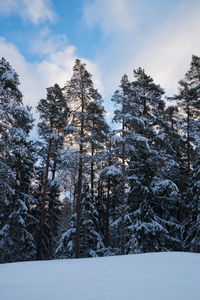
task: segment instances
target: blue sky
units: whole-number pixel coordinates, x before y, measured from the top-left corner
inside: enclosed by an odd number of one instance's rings
[[[176,91],[178,80],[183,77],[189,66],[192,54],[200,55],[200,16],[200,0],[58,0],[0,0],[0,55],[5,57],[20,75],[21,83],[21,89],[24,95],[24,104],[30,104],[34,107],[40,98],[45,96],[45,89],[56,82],[63,86],[66,80],[70,79],[75,58],[78,57],[85,61],[89,70],[93,75],[94,81],[105,99],[106,110],[112,110],[109,98],[117,87],[123,74],[127,73],[132,81],[133,70],[140,66],[144,68],[148,74],[152,76],[156,83],[160,83],[169,95]]]

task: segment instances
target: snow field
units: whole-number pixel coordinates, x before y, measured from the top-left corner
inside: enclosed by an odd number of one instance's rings
[[[155,253],[121,256],[84,259],[61,260],[13,263],[0,265],[0,300],[104,300],[200,300],[200,254],[169,252],[167,253]]]

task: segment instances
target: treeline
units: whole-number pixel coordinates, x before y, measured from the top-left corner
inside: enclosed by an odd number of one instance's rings
[[[112,130],[106,121],[102,98],[92,82],[92,78],[84,63],[77,59],[74,66],[72,78],[62,88],[57,84],[48,88],[46,98],[39,101],[37,108],[39,115],[38,131],[41,138],[36,142],[31,141],[30,134],[33,127],[33,119],[30,108],[23,105],[18,75],[3,57],[0,62],[0,262],[6,262],[41,259],[88,257],[161,251],[187,251],[200,252],[200,158],[199,154],[200,144],[200,57],[192,56],[192,61],[188,71],[179,83],[179,92],[171,98],[164,97],[164,90],[158,85],[140,68],[134,71],[134,78],[130,82],[126,74],[122,78],[119,88],[114,94],[111,100],[117,104],[113,120],[116,124]]]

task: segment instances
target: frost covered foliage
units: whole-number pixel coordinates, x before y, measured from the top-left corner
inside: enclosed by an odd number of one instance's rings
[[[105,246],[98,253],[105,255],[110,255],[122,253],[124,243],[124,253],[138,253],[154,251],[179,251],[185,249],[192,251],[199,251],[199,202],[198,189],[199,133],[199,82],[200,66],[198,57],[193,56],[191,66],[184,80],[180,82],[180,92],[178,96],[178,104],[165,108],[165,103],[163,99],[164,91],[159,85],[155,84],[152,78],[141,68],[134,70],[134,81],[130,82],[127,76],[123,75],[119,88],[111,99],[116,103],[116,108],[113,121],[117,123],[117,129],[109,135],[104,145],[104,150],[101,154],[101,160],[98,185],[83,173],[82,177],[91,184],[92,189],[95,200],[91,209],[98,212],[98,225],[96,230],[100,235]],[[91,116],[87,116],[86,101],[83,110],[75,113],[78,126],[78,144],[83,146],[81,159],[85,159],[85,171],[90,169],[86,158],[91,149],[88,143],[95,142],[95,151],[99,149],[93,133],[98,134],[98,130],[91,131],[91,119],[89,128],[86,125]],[[77,88],[73,93],[73,97],[85,100],[86,93],[80,97],[81,93]],[[85,223],[81,224],[80,232],[86,223],[89,229],[91,223],[85,215]],[[80,140],[80,129],[81,119],[85,125],[83,134]],[[71,234],[75,233],[75,222],[72,227],[73,231],[68,231],[67,240]],[[192,169],[191,180],[188,181],[190,169]],[[84,255],[90,256],[89,247]],[[97,167],[99,162],[95,161]]]
[[[34,123],[28,107],[23,106],[21,93],[18,88],[20,78],[5,59],[0,60],[0,262],[40,259],[89,257],[124,254],[165,251],[191,251],[200,252],[200,159],[199,155],[200,143],[200,58],[193,55],[191,65],[183,80],[179,82],[179,95],[167,99],[172,101],[170,106],[165,108],[164,91],[141,67],[133,71],[134,77],[131,82],[127,75],[123,76],[118,89],[111,98],[116,107],[113,120],[115,128],[111,130],[105,120],[105,112],[101,96],[94,86],[91,74],[86,70],[86,65],[77,59],[74,66],[72,78],[61,88],[56,84],[48,88],[46,98],[39,101],[37,108],[40,115],[39,130],[41,140],[34,144],[30,139],[29,134]]]
[[[193,55],[189,70],[185,75],[184,79],[179,81],[179,93],[176,97],[178,100],[178,108],[182,114],[182,118],[181,127],[183,131],[183,137],[185,141],[185,161],[187,166],[187,170],[190,171],[191,167],[192,167],[193,161],[192,157],[194,153],[194,149],[199,147],[199,123],[200,119],[199,115],[200,105],[200,96],[199,92],[200,76],[200,57]]]
[[[81,227],[80,242],[80,249],[81,257],[91,257],[98,256],[98,253],[104,246],[102,239],[102,237],[99,232],[99,220],[98,218],[99,216],[95,206],[94,200],[92,199],[92,195],[90,190],[88,184],[84,184],[83,188],[82,203]]]
[[[71,142],[77,150],[78,156],[78,169],[76,206],[77,226],[75,242],[75,246],[76,258],[80,257],[81,253],[80,247],[81,243],[81,235],[80,237],[81,230],[80,226],[81,222],[83,183],[85,179],[90,183],[91,193],[92,200],[94,197],[94,189],[96,181],[96,172],[98,168],[98,164],[101,160],[100,155],[104,146],[104,144],[109,128],[104,118],[105,113],[102,104],[102,100],[100,95],[94,87],[91,74],[87,70],[85,64],[78,59],[76,59],[71,80],[66,83],[65,88],[65,97],[69,100],[70,106],[72,112],[71,116],[72,116],[71,126],[73,130],[73,134],[71,136]],[[86,173],[90,172],[90,179],[87,178]]]
[[[74,258],[75,256],[75,242],[76,224],[76,213],[72,214],[69,224],[69,229],[63,233],[59,241],[58,246],[56,249],[56,257],[59,258]]]
[[[1,113],[0,132],[1,141],[0,164],[1,173],[0,176],[1,194],[0,199],[1,203],[0,216],[1,214],[0,247],[0,258],[1,262],[10,261],[29,260],[34,258],[35,252],[35,241],[29,227],[32,217],[30,214],[30,206],[34,204],[34,199],[31,195],[31,179],[33,176],[33,166],[35,162],[34,153],[34,148],[32,142],[28,141],[28,135],[32,126],[33,120],[28,108],[24,107],[22,103],[22,95],[18,88],[19,82],[17,73],[11,67],[3,58],[0,62],[0,109]]]
[[[48,253],[47,257],[52,258],[56,257],[55,256],[55,251],[56,247],[59,228],[59,218],[61,211],[61,202],[59,198],[60,196],[60,182],[57,177],[54,180],[50,182],[50,185],[48,189],[49,191],[47,198],[46,219],[45,217],[46,232],[48,243],[47,241],[48,247]]]
[[[122,79],[120,89],[115,93],[114,100],[118,103],[122,102],[124,107],[122,111],[116,111],[114,119],[118,121],[122,119],[124,124],[123,139],[125,142],[125,158],[126,162],[125,166],[126,188],[126,202],[124,211],[125,227],[126,253],[148,251],[152,248],[155,251],[164,251],[167,249],[177,249],[180,244],[181,232],[181,227],[177,218],[177,212],[179,208],[180,193],[176,183],[174,180],[179,173],[179,167],[174,153],[173,146],[169,144],[169,140],[167,134],[168,124],[161,118],[164,114],[164,101],[162,100],[163,90],[157,85],[153,81],[151,77],[147,76],[143,70],[140,68],[134,72],[136,80],[130,83],[125,75]],[[116,155],[120,156],[120,142],[116,140]],[[149,241],[153,240],[153,244],[145,245],[140,244],[142,240]],[[137,228],[138,223],[144,232],[143,236]],[[146,216],[150,217],[145,221]]]
[[[132,213],[126,216],[127,228],[130,237],[127,242],[126,246],[127,250],[127,253],[141,253],[150,252],[167,251],[166,242],[168,238],[168,233],[164,226],[162,226],[160,220],[155,214],[152,209],[148,204],[148,201],[145,196],[138,209]]]
[[[84,183],[83,189],[81,207],[82,207],[81,220],[81,224],[80,229],[81,227],[80,238],[80,257],[92,257],[99,256],[104,246],[101,234],[99,232],[99,216],[94,203],[92,199],[92,195],[88,185]],[[58,247],[56,251],[57,257],[62,258],[74,258],[75,244],[76,222],[76,214],[73,214],[70,221],[69,228],[62,236],[59,243]]]
[[[155,212],[155,210],[152,204],[152,200],[153,196],[152,191],[147,188],[137,187],[139,188],[134,190],[134,195],[138,202],[138,208],[132,212],[129,212],[126,216],[126,222],[127,234],[128,238],[126,248],[127,246],[127,253],[141,253],[145,252],[158,251],[169,251],[173,244],[173,248],[178,249],[180,241],[174,237],[170,229],[176,227],[175,234],[180,230],[179,226],[175,223],[171,221],[171,223],[167,217],[160,218]]]
[[[100,174],[102,182],[99,186],[98,194],[97,199],[97,209],[99,214],[100,222],[100,231],[103,237],[103,240],[105,245],[105,249],[101,250],[103,255],[115,255],[120,254],[120,241],[121,213],[121,196],[122,188],[121,190],[122,175],[121,168],[115,156],[115,144],[116,138],[113,139],[113,135],[111,134],[110,142],[108,143],[108,147],[106,151],[106,159],[103,167]]]
[[[40,187],[42,184],[42,198],[39,194],[41,203],[40,212],[40,224],[38,236],[37,251],[37,259],[46,258],[53,258],[55,254],[55,247],[58,229],[60,185],[57,176],[58,167],[62,164],[61,154],[66,133],[66,129],[68,120],[69,110],[61,89],[57,83],[52,87],[47,88],[47,95],[46,99],[41,99],[37,107],[39,113],[40,113],[39,131],[40,137],[45,141],[41,145],[40,168],[43,169],[44,179],[40,177]]]
[[[194,168],[192,172],[191,173],[191,177],[190,184],[188,189],[188,193],[186,195],[186,199],[187,217],[185,221],[185,238],[184,243],[183,245],[185,250],[195,252],[200,252],[200,163],[199,159],[194,166]]]
[[[21,103],[22,99],[22,95],[18,88],[19,83],[19,79],[18,75],[15,71],[10,65],[3,57],[0,61],[0,80],[1,78],[0,87],[0,91],[1,103],[3,104],[14,105],[18,105]]]

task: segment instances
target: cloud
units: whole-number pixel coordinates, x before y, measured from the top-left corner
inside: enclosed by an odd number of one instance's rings
[[[198,37],[200,34],[200,21],[199,17],[200,5],[200,1],[195,1],[187,2],[183,1],[182,3],[179,3],[171,14],[169,19],[164,23],[162,27],[157,30],[153,36],[149,37],[143,47],[143,49],[137,57],[140,64],[143,62],[144,67],[146,67],[147,71],[151,73],[155,80],[161,84],[165,88],[168,93],[173,93],[177,91],[177,84],[180,79],[182,79],[189,68],[192,54],[200,55],[200,41]]]
[[[30,48],[30,52],[37,55],[42,56],[48,55],[56,52],[65,49],[68,42],[66,35],[62,34],[53,34],[51,30],[47,27],[45,27],[38,31],[36,38],[33,38],[29,39]]]
[[[83,18],[89,27],[100,26],[102,31],[105,35],[109,35],[116,34],[118,31],[126,33],[128,31],[133,31],[137,26],[138,21],[136,15],[133,18],[132,11],[137,9],[137,1],[125,0],[117,0],[113,1],[109,0],[95,0],[93,1],[87,2],[83,8]]]
[[[102,74],[104,88],[108,97],[112,94],[119,84],[121,78],[124,73],[128,74],[131,80],[133,80],[133,70],[141,66],[153,77],[156,83],[160,83],[168,93],[172,93],[176,91],[177,83],[183,77],[189,66],[192,54],[200,55],[200,41],[198,37],[200,34],[200,17],[199,19],[200,3],[198,0],[167,1],[127,0],[119,0],[115,1],[109,0],[94,0],[92,1],[86,1],[83,10],[83,19],[90,29],[98,28],[103,32],[102,47],[102,51],[99,51],[96,60]]]
[[[19,51],[16,46],[8,42],[3,38],[1,36],[0,41],[0,50],[1,56],[5,58],[11,65],[19,75],[21,84],[20,88],[22,91],[25,97],[25,104],[28,104],[34,107],[37,100],[37,97],[40,97],[43,93],[43,91],[41,91],[41,81],[37,80],[37,74],[36,76],[37,70],[36,72],[37,67],[33,64],[28,63],[23,56]]]
[[[47,35],[44,35],[44,32],[40,35],[45,37],[43,41],[40,38],[38,42],[40,45],[41,55],[46,54],[40,62],[35,62],[31,63],[27,61],[16,46],[9,42],[4,38],[0,36],[0,50],[1,56],[5,58],[15,70],[18,73],[20,81],[20,89],[23,95],[23,101],[24,105],[32,106],[32,112],[37,123],[39,121],[39,117],[36,111],[36,107],[39,100],[46,97],[46,88],[52,86],[57,83],[62,87],[65,85],[66,81],[70,79],[72,75],[74,62],[76,57],[76,50],[75,46],[66,44],[67,38],[63,37],[60,39],[52,35],[47,30],[49,37],[49,41]],[[100,73],[95,63],[83,58],[79,58],[87,64],[87,68],[91,74],[95,74],[93,80],[98,89],[102,88],[100,77]],[[37,129],[35,126],[31,133],[31,139],[38,139]],[[49,50],[44,51],[46,45],[50,45],[46,48]]]
[[[56,13],[54,12],[52,4],[50,0],[2,0],[0,4],[0,15],[8,16],[13,15],[18,15],[23,18],[23,19],[28,20],[34,24],[37,24],[43,21],[47,20],[51,22],[54,22],[56,18]]]
[[[20,52],[19,49],[12,44],[8,42],[3,38],[0,38],[0,52],[3,57],[7,60],[16,71],[19,75],[20,81],[21,83],[20,88],[24,96],[24,103],[35,107],[40,99],[46,96],[46,88],[55,84],[56,82],[62,86],[69,79],[72,74],[72,68],[74,63],[75,57],[75,47],[70,45],[65,47],[66,48],[61,51],[54,52],[50,54],[44,59],[38,62],[29,63]]]
[[[24,103],[35,107],[40,99],[46,96],[46,88],[55,84],[56,82],[62,86],[63,86],[67,79],[69,79],[72,74],[72,68],[74,63],[75,57],[75,46],[67,46],[64,50],[52,53],[45,59],[38,62],[29,63],[20,52],[13,44],[9,43],[2,37],[0,40],[0,52],[3,57],[9,62],[19,75],[21,84],[20,88],[24,96]]]
[[[35,43],[40,45],[38,52],[41,51],[41,59],[38,63],[37,61],[31,63],[27,61],[16,46],[10,43],[4,38],[0,37],[0,53],[11,65],[19,75],[20,81],[21,82],[20,89],[22,91],[24,98],[24,104],[32,106],[34,109],[37,105],[38,101],[46,96],[46,88],[58,83],[62,88],[67,80],[71,78],[76,55],[76,47],[72,45],[67,44],[67,38],[63,36],[61,40],[47,31],[48,34],[44,35],[43,31],[40,36],[45,37],[43,41],[39,36],[39,41],[35,40]],[[87,69],[92,73],[95,73],[94,82],[99,89],[101,80],[99,78],[100,74],[95,63],[86,59],[80,58],[87,65]],[[46,45],[49,45],[45,51]]]

